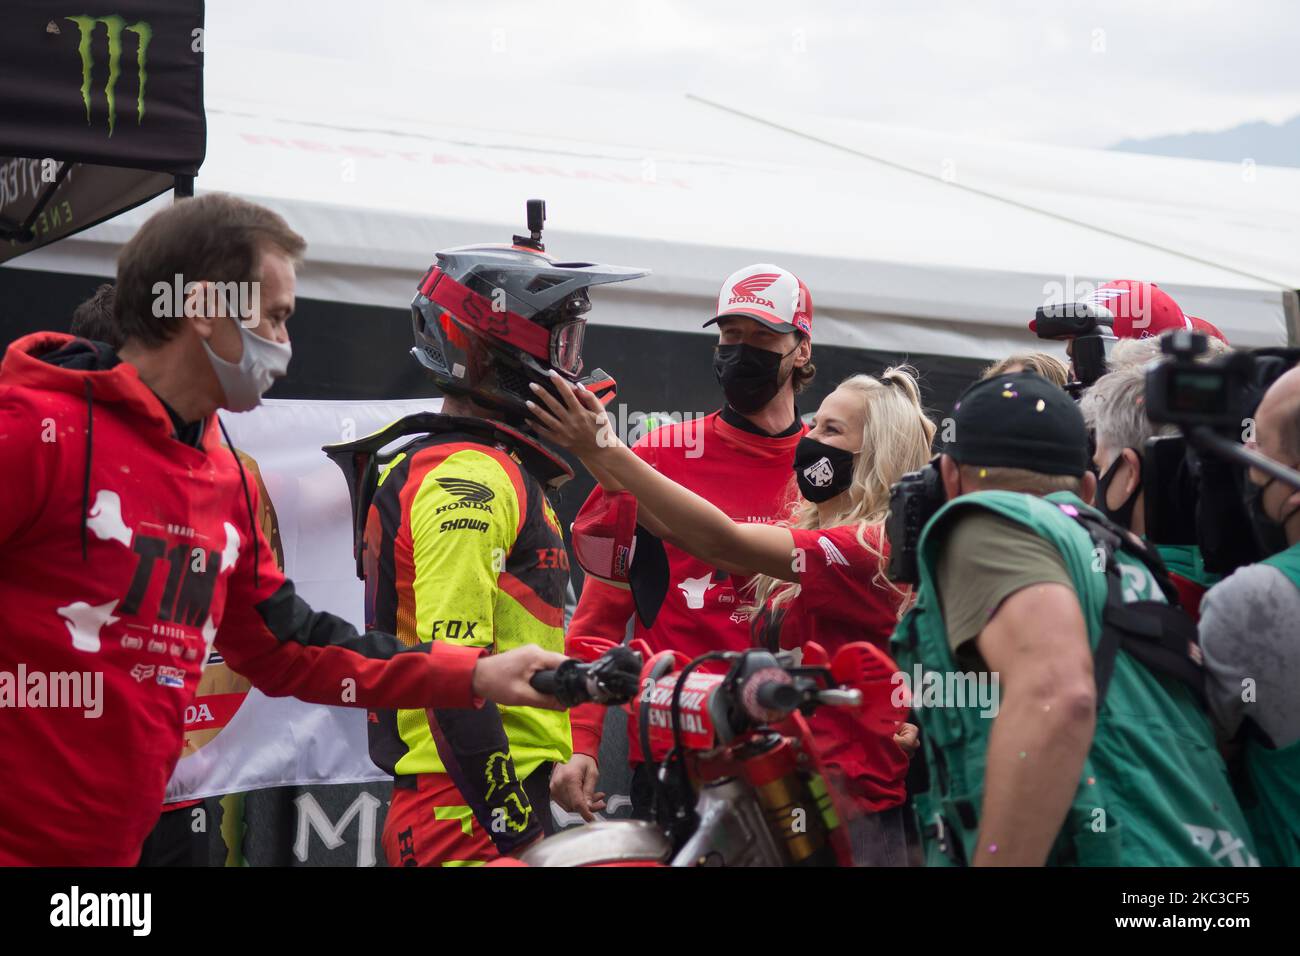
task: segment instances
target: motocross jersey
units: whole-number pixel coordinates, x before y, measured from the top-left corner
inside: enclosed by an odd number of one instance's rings
[[[563,651],[563,606],[569,566],[559,523],[538,478],[554,478],[558,463],[528,438],[494,423],[436,415],[413,416],[431,431],[403,447],[376,471],[373,495],[365,514],[361,562],[366,584],[366,620],[383,623],[405,645],[439,642],[504,651],[528,644]],[[377,765],[395,775],[398,786],[414,786],[416,774],[448,774],[485,830],[493,834],[499,848],[536,836],[536,820],[521,783],[543,762],[566,762],[572,754],[568,713],[525,707],[488,706],[481,711],[425,709],[373,711],[369,725],[371,757]],[[490,824],[504,810],[508,833]]]

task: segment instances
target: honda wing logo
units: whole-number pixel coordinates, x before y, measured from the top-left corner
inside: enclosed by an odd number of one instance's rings
[[[775,273],[760,273],[746,277],[732,286],[732,296],[727,304],[747,303],[760,305],[770,309],[775,309],[774,302],[759,296],[782,276]]]
[[[82,71],[81,95],[86,109],[87,125],[92,125],[91,86],[94,63],[92,40],[98,24],[104,24],[108,46],[108,72],[104,90],[107,104],[109,137],[113,135],[117,119],[116,87],[121,71],[124,32],[137,35],[136,58],[138,85],[136,109],[137,125],[141,123],[145,114],[145,98],[147,78],[147,53],[153,34],[151,25],[143,20],[129,25],[122,16],[116,14],[102,17],[93,17],[85,15],[64,18],[77,25],[80,34],[78,48]]]
[[[468,479],[458,478],[440,478],[436,479],[437,483],[447,492],[464,501],[483,503],[490,502],[495,496],[493,490],[485,485]]]
[[[732,290],[735,296],[755,295],[769,288],[776,280],[780,278],[779,274],[767,273],[760,273],[745,278],[733,285]]]

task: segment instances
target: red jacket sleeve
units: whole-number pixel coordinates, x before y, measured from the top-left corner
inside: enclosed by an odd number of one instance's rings
[[[635,609],[631,592],[587,575],[582,592],[566,635],[566,655],[584,660],[593,660],[610,647],[621,644],[626,634],[627,624]],[[570,709],[573,751],[597,759],[603,732],[606,709],[602,704],[589,703]]]
[[[594,703],[586,703],[569,710],[573,751],[597,759],[601,742],[607,709],[605,705]],[[570,657],[586,661],[594,660],[612,648],[622,643],[622,636],[617,640],[611,640],[601,637],[583,637],[571,629],[566,636],[566,654]],[[589,576],[584,587],[584,591],[593,584],[602,584]]]
[[[293,696],[312,703],[385,709],[468,708],[483,704],[472,694],[472,673],[483,649],[451,645],[440,642],[406,647],[391,634],[375,631],[361,633],[337,615],[314,611],[296,593],[292,582],[281,574],[259,526],[244,513],[234,516],[229,524],[241,535],[229,580],[224,612],[214,641],[229,666],[268,696]]]
[[[622,643],[626,635],[626,627],[635,610],[632,592],[588,575],[585,579],[580,597],[566,634],[566,655],[583,660],[593,660],[610,647]],[[597,759],[603,732],[606,708],[600,704],[589,703],[570,709],[573,751]],[[598,485],[584,504],[585,509],[605,493]]]
[[[566,635],[566,654],[586,660],[594,659],[599,653],[591,654],[597,645],[589,643],[589,639],[596,638],[615,644],[622,643],[626,635],[626,629],[635,609],[631,591],[587,575],[584,581],[583,589]]]

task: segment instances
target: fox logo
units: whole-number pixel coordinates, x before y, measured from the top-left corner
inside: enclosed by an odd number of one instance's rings
[[[489,785],[484,799],[490,800],[500,790],[493,813],[494,823],[499,819],[512,832],[521,833],[528,828],[532,811],[531,805],[525,806],[521,797],[522,787],[509,754],[505,752],[495,752],[489,756],[484,768],[486,781]]]
[[[151,664],[147,665],[137,663],[130,672],[131,676],[138,682],[142,682],[147,679],[155,675],[156,666]]]

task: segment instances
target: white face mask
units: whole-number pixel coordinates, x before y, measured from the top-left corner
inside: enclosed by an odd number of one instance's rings
[[[239,328],[243,346],[242,356],[238,364],[226,361],[215,354],[205,340],[202,344],[225,395],[223,407],[233,412],[249,411],[259,404],[262,396],[276,380],[285,376],[291,357],[290,344],[280,344],[252,333],[240,323]]]

